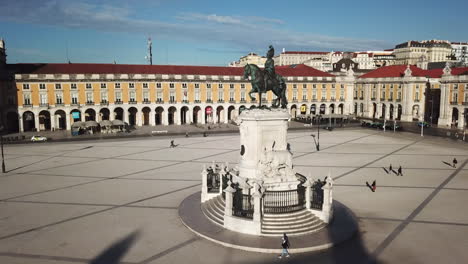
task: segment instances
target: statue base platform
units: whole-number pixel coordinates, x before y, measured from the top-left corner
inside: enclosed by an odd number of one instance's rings
[[[248,235],[228,230],[214,223],[207,218],[201,209],[200,192],[197,192],[186,198],[179,206],[179,216],[184,225],[193,232],[199,236],[226,247],[247,251],[263,253],[271,253],[280,254],[281,250],[279,246],[280,242],[278,237],[273,237],[253,235]],[[333,221],[321,229],[316,232],[304,235],[292,236],[288,236],[293,247],[289,249],[289,253],[299,253],[319,251],[325,250],[350,239],[358,230],[357,220],[353,214],[346,206],[335,200],[334,203],[334,214]]]

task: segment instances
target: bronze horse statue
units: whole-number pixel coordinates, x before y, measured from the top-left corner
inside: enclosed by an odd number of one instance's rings
[[[286,89],[286,84],[284,78],[280,75],[276,74],[276,75],[273,79],[269,78],[265,78],[265,73],[257,65],[253,64],[248,64],[244,66],[244,79],[248,79],[250,77],[252,88],[249,94],[250,100],[257,100],[252,95],[252,93],[258,92],[259,96],[259,106],[261,106],[261,94],[271,90],[275,94],[277,98],[272,102],[272,107],[277,108],[281,104],[281,108],[287,108]]]

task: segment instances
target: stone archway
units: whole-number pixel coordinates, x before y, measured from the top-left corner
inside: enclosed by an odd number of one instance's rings
[[[216,117],[216,123],[224,123],[225,119],[224,121],[224,115],[225,111],[223,106],[218,106],[216,109],[216,114],[217,112]]]
[[[326,105],[325,104],[322,104],[320,105],[319,114],[323,115],[324,114],[325,114],[326,109]]]
[[[419,120],[419,114],[420,108],[419,110],[419,105],[414,105],[412,109],[412,117],[413,121],[415,121]]]
[[[168,125],[174,125],[176,121],[175,120],[177,112],[177,109],[173,106],[171,106],[168,110]]]
[[[344,104],[339,104],[338,109],[338,114],[339,114],[343,115],[344,113]]]
[[[96,114],[95,110],[90,108],[85,111],[85,121],[96,121]]]
[[[187,106],[183,106],[180,110],[180,118],[181,124],[186,124],[190,122],[189,113],[189,108]]]
[[[110,110],[107,108],[102,108],[102,110],[101,108],[99,112],[100,120],[101,121],[106,120],[110,120]]]
[[[386,104],[382,104],[382,106],[381,111],[382,109],[381,114],[381,118],[385,119],[386,115],[386,109],[387,111],[386,106]]]
[[[317,113],[316,104],[312,104],[310,110],[310,114],[316,115],[315,114]]]
[[[30,131],[36,131],[35,117],[34,113],[30,111],[25,111],[22,116],[23,122],[23,129],[25,132]]]
[[[459,119],[458,121],[459,117],[459,112],[458,108],[454,107],[452,110],[451,125],[452,126],[457,127],[458,125]]]
[[[391,121],[392,120],[394,119],[394,105],[392,104],[390,104],[389,111]]]
[[[232,106],[232,105],[228,107],[228,121],[231,121],[235,119],[236,117],[235,106]]]
[[[300,108],[300,114],[302,115],[306,115],[307,113],[307,106],[306,104],[302,104]]]
[[[135,126],[136,124],[138,111],[137,108],[133,107],[130,107],[128,110],[128,124],[131,126]]]
[[[51,119],[50,112],[48,111],[44,110],[40,112],[39,113],[39,130],[42,131],[47,130],[51,130]]]
[[[358,105],[356,102],[354,105],[354,114],[357,115],[358,111]]]
[[[335,112],[335,105],[334,104],[330,104],[329,109],[329,114],[334,114]]]
[[[151,109],[148,107],[144,107],[142,110],[142,125],[146,126],[150,125],[150,115]]]
[[[297,117],[297,106],[294,104],[293,104],[290,109],[290,114],[292,119],[293,117],[293,119]]]
[[[205,106],[205,122],[208,123],[212,123],[214,122],[213,117],[213,108],[211,106],[207,106],[206,108]]]
[[[55,122],[55,129],[59,129],[62,130],[66,129],[66,115],[65,111],[61,110],[56,110],[54,114]]]
[[[198,124],[201,123],[202,113],[202,111],[200,107],[199,106],[195,106],[193,109],[192,118],[194,124]]]
[[[239,108],[239,109],[238,113],[241,114],[241,112],[247,109],[245,105],[241,105]]]
[[[401,120],[402,112],[402,105],[399,104],[398,106],[397,113],[397,120]]]
[[[372,105],[373,108],[372,113],[372,118],[376,118],[377,112],[377,105],[378,104],[374,103]]]
[[[164,108],[162,107],[157,107],[155,111],[155,124],[158,125],[162,125],[163,123]]]
[[[114,109],[114,119],[124,121],[124,110],[122,108],[118,107]]]

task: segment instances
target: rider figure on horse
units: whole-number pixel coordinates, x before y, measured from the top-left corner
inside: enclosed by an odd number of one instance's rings
[[[267,86],[269,80],[272,84],[276,78],[276,76],[274,62],[273,58],[274,54],[274,49],[272,45],[270,45],[266,55],[267,59],[265,63],[264,72],[266,73],[264,77],[265,86],[264,86],[266,91],[268,84]]]

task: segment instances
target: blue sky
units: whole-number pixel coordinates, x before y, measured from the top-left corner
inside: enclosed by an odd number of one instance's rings
[[[468,42],[466,13],[468,1],[399,0],[389,1],[370,0],[354,1],[285,1],[238,1],[132,0],[2,0],[0,11],[0,36],[6,41],[9,63],[28,62],[67,62],[67,55],[72,62],[103,63],[145,64],[146,40],[150,35],[153,40],[153,64],[203,65],[225,65],[250,52],[265,53],[269,44],[273,44],[278,54],[281,49],[307,51],[356,51],[389,49],[399,43],[410,40],[439,39]]]

